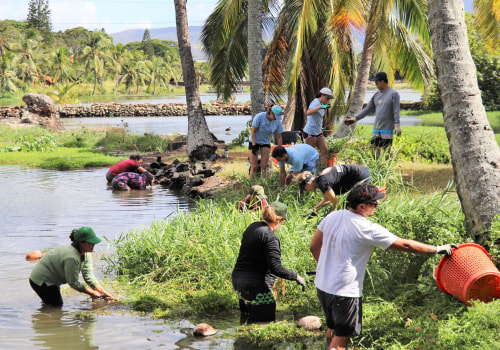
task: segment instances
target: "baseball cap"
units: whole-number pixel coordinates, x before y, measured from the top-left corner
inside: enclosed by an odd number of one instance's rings
[[[271,110],[274,114],[277,117],[283,113],[283,111],[282,107],[278,105],[274,105],[271,109]]]
[[[333,99],[333,95],[332,90],[326,87],[323,87],[319,92],[322,94],[326,95],[331,99]]]
[[[251,187],[249,193],[250,195],[254,195],[260,198],[267,198],[267,196],[265,194],[264,189],[262,186],[258,185],[255,185]]]
[[[270,203],[270,205],[275,211],[277,216],[285,217],[286,219],[287,210],[287,206],[283,203],[275,201],[275,202]]]
[[[387,75],[385,72],[377,72],[375,76],[376,77],[374,77],[368,80],[373,81],[384,80],[388,80]]]
[[[92,244],[96,244],[102,241],[98,238],[92,228],[88,227],[82,227],[77,230],[74,233],[73,237],[75,241],[83,242],[87,242]]]
[[[306,176],[305,177],[303,180],[299,182],[299,186],[302,192],[303,191],[304,191],[307,183],[313,180],[314,176],[310,174]]]
[[[365,201],[369,201],[380,200],[385,199],[386,195],[385,190],[386,189],[385,187],[381,188],[379,188],[375,186],[372,187],[375,187],[375,191],[368,192],[364,192],[361,194]]]

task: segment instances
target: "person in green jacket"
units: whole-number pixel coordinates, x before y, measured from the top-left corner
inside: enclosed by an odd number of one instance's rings
[[[71,244],[54,248],[45,254],[32,270],[29,279],[31,286],[44,303],[54,306],[62,306],[63,302],[60,290],[60,285],[67,283],[74,289],[80,292],[90,295],[92,299],[103,298],[107,300],[114,300],[113,295],[108,292],[100,285],[93,272],[92,259],[91,254],[95,245],[101,241],[90,227],[83,227],[73,230],[69,236],[72,242]],[[81,271],[87,285],[79,281],[79,275]]]

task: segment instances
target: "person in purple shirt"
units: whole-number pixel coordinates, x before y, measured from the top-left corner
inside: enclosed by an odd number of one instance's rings
[[[125,191],[132,190],[145,190],[148,185],[152,185],[153,178],[154,178],[152,174],[147,171],[142,174],[140,174],[133,172],[126,172],[119,174],[113,178],[112,182],[112,186],[114,190],[121,190]]]

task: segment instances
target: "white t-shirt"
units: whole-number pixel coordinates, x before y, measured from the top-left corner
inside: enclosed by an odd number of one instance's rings
[[[358,214],[353,213],[348,210],[341,210],[331,213],[321,221],[318,228],[323,234],[322,246],[316,271],[315,286],[326,293],[348,297],[362,297],[363,283],[367,263],[375,247],[386,249],[393,244],[398,237],[393,234],[383,227],[370,221]]]

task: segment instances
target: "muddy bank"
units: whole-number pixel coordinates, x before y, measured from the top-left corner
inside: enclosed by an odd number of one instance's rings
[[[55,112],[56,118],[100,117],[119,117],[148,116],[152,117],[159,116],[187,116],[187,111],[186,104],[182,103],[169,103],[153,104],[147,103],[129,104],[108,103],[104,104],[93,104],[85,106],[77,106],[57,105]],[[203,110],[205,115],[251,115],[251,105],[247,103],[222,103],[215,102],[207,104],[203,104]],[[26,107],[24,106],[15,106],[11,107],[0,107],[0,121],[6,123],[8,119],[19,119]],[[401,109],[410,110],[419,110],[423,107],[421,101],[401,103]]]

